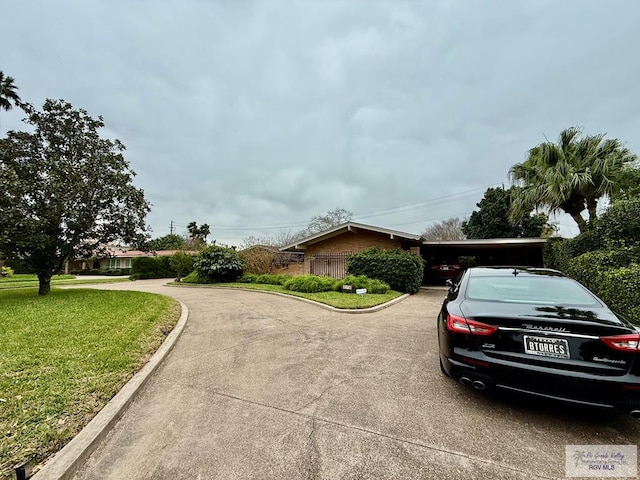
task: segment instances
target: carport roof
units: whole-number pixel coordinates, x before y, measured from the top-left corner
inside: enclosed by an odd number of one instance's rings
[[[504,238],[482,239],[473,239],[449,241],[422,241],[423,245],[429,246],[458,247],[497,248],[532,246],[543,246],[548,239],[539,237],[532,238]]]
[[[347,232],[355,232],[359,230],[363,230],[388,235],[391,239],[398,238],[414,241],[418,246],[421,240],[421,236],[404,232],[353,222],[347,222],[327,230],[301,239],[293,243],[280,248],[281,251],[304,250],[307,246]]]

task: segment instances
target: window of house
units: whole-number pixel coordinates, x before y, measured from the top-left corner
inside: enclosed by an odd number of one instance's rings
[[[110,269],[115,269],[120,268],[120,259],[118,258],[111,258],[107,260],[107,268]]]

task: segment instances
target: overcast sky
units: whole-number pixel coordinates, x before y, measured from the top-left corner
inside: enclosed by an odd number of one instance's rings
[[[105,120],[103,136],[120,139],[127,147],[126,157],[137,174],[136,182],[153,205],[148,220],[156,237],[167,234],[172,220],[181,234],[190,220],[210,224],[213,238],[231,245],[250,235],[273,235],[281,229],[300,230],[313,216],[338,207],[353,211],[356,221],[419,234],[431,223],[454,216],[469,216],[488,186],[509,185],[508,168],[524,160],[527,150],[571,125],[583,126],[586,134],[604,133],[622,139],[631,150],[640,154],[640,27],[639,1],[372,1],[258,1],[240,0],[58,1],[5,2],[0,37],[0,70],[14,78],[22,99],[40,107],[46,98],[62,98]],[[23,128],[21,111],[0,112],[0,133]],[[558,217],[565,236],[577,233],[570,217]]]

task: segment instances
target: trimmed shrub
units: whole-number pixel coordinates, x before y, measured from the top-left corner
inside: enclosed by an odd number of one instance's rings
[[[347,262],[347,273],[354,275],[364,275],[368,277],[381,280],[389,285],[394,290],[407,293],[416,293],[419,289],[423,278],[424,262],[420,256],[399,250],[382,250],[377,247],[373,247],[350,256]]]
[[[194,266],[195,258],[194,256],[181,251],[178,251],[169,257],[169,263],[172,268],[176,273],[177,281],[180,281],[182,276],[187,273],[192,271]]]
[[[245,273],[237,282],[244,283],[269,284],[274,285],[283,285],[288,280],[292,278],[292,275],[280,274],[263,274]]]
[[[628,266],[633,263],[640,263],[640,248],[637,247],[633,248],[622,248],[589,252],[583,254],[570,260],[565,273],[569,276],[577,280],[598,295],[602,288],[602,275],[610,270]]]
[[[571,257],[570,239],[568,239],[557,237],[553,237],[548,239],[543,248],[543,262],[545,267],[555,269],[563,272],[567,271],[568,263]]]
[[[331,291],[335,282],[335,279],[328,277],[322,277],[314,275],[301,275],[299,276],[291,277],[284,283],[284,287],[288,290],[307,293],[313,293]]]
[[[194,264],[194,268],[200,278],[210,282],[235,282],[243,273],[244,262],[238,253],[234,248],[226,247],[215,245],[210,245],[200,252],[196,257]]]
[[[256,283],[262,284],[283,285],[287,281],[293,277],[291,275],[281,274],[262,274],[257,277]]]
[[[206,279],[199,277],[197,271],[194,270],[187,275],[181,279],[181,283],[197,284],[201,284],[214,283],[216,282],[209,281]]]
[[[377,279],[371,279],[363,275],[356,276],[350,275],[342,279],[335,281],[333,287],[334,291],[342,292],[344,285],[352,285],[352,292],[355,293],[355,290],[363,288],[367,289],[367,293],[378,294],[384,294],[390,289],[389,285],[382,281]]]
[[[171,278],[176,277],[176,271],[171,266],[169,257],[163,256],[153,257],[137,257],[132,259],[131,275],[131,279]]]
[[[599,218],[596,227],[596,231],[604,240],[607,246],[612,247],[618,247],[640,245],[640,198],[631,198],[633,199],[619,200],[612,204]]]
[[[14,275],[14,273],[13,269],[7,266],[4,266],[0,267],[0,277],[10,277]]]
[[[584,232],[569,240],[569,253],[571,257],[576,257],[588,252],[599,250],[606,248],[604,239],[594,224],[590,224],[591,229]]]
[[[600,276],[601,280],[598,296],[614,311],[624,316],[634,323],[640,326],[640,264],[635,263],[627,267],[612,269],[605,272]]]
[[[246,273],[241,277],[239,278],[238,282],[241,283],[259,283],[256,281],[259,276],[258,274],[250,273]]]

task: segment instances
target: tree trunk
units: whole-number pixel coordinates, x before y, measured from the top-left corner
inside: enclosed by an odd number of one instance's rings
[[[576,213],[578,214],[571,214],[572,217],[577,224],[579,228],[580,233],[584,233],[587,229],[587,224],[586,222],[580,213]]]
[[[594,222],[597,218],[597,200],[595,199],[587,199],[586,202],[587,208],[589,215],[589,221],[590,223]]]
[[[38,273],[39,287],[38,295],[45,296],[49,294],[50,290],[51,274],[47,272],[43,273]]]

